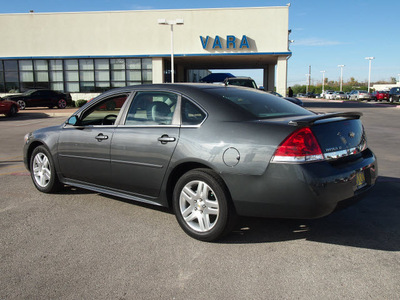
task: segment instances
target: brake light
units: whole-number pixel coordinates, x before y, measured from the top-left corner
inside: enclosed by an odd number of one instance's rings
[[[299,129],[294,132],[289,136],[280,144],[275,152],[271,162],[281,162],[298,163],[318,161],[325,159],[320,147],[313,133],[309,127],[305,127]]]

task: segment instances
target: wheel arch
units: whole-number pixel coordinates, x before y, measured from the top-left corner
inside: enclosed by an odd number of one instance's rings
[[[33,141],[29,146],[27,152],[26,161],[26,165],[29,171],[31,171],[30,168],[31,168],[30,163],[33,151],[37,148],[37,147],[42,146],[46,147],[47,150],[49,150],[43,142],[37,141]]]
[[[166,195],[167,199],[168,207],[172,208],[173,193],[177,182],[182,175],[192,170],[197,169],[206,169],[212,171],[215,175],[219,177],[221,181],[225,186],[226,190],[229,195],[229,201],[233,208],[235,209],[229,189],[226,183],[222,177],[214,169],[207,165],[202,163],[196,162],[186,162],[176,166],[171,172],[168,178],[166,189]]]

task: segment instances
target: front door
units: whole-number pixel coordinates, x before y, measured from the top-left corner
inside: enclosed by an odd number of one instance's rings
[[[102,186],[110,186],[111,178],[110,151],[112,141],[116,126],[114,124],[120,112],[122,106],[126,100],[128,95],[124,94],[107,99],[96,104],[83,113],[76,125],[66,125],[60,134],[58,146],[58,159],[61,173],[64,178],[84,183],[94,184]]]

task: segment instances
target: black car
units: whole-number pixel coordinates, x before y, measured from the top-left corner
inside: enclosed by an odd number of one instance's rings
[[[90,101],[61,125],[40,129],[25,135],[24,162],[37,189],[46,193],[54,192],[66,185],[78,187],[159,206],[172,207],[178,222],[185,232],[196,239],[210,241],[217,239],[231,230],[237,215],[282,218],[317,218],[331,213],[337,208],[358,199],[374,185],[378,174],[376,158],[367,145],[366,135],[360,118],[361,112],[316,114],[290,102],[256,89],[207,84],[160,84],[133,86],[111,90]]]
[[[239,86],[253,88],[257,89],[258,88],[256,82],[250,77],[234,77],[232,78],[227,78],[224,80],[224,84],[229,85]]]
[[[4,97],[5,99],[12,100],[17,102],[21,110],[25,109],[27,107],[47,107],[51,108],[55,107],[62,109],[72,104],[72,99],[70,93],[64,93],[56,91],[43,89],[34,89],[24,92],[23,94],[11,95]]]
[[[394,87],[390,89],[389,94],[389,99],[390,103],[397,102],[399,102],[400,94],[400,87]]]

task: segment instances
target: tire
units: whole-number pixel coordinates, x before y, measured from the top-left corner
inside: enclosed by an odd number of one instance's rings
[[[40,191],[46,193],[53,193],[58,191],[62,186],[57,176],[53,161],[51,155],[47,149],[43,146],[39,146],[33,150],[30,162],[30,169],[31,177],[36,188]]]
[[[58,99],[57,106],[59,109],[65,109],[67,105],[67,103],[65,99],[60,99],[59,101]]]
[[[12,105],[8,114],[5,115],[8,117],[12,117],[16,115],[18,111],[18,108],[14,105]]]
[[[394,102],[393,96],[390,96],[389,98],[389,102],[392,103]]]
[[[173,207],[175,215],[180,226],[189,236],[202,241],[213,241],[220,238],[232,230],[234,224],[236,219],[236,214],[231,201],[229,193],[222,179],[215,173],[208,169],[194,169],[184,174],[178,181],[175,187],[173,195]]]
[[[24,110],[26,107],[26,102],[22,100],[18,100],[17,102],[20,108],[20,110]]]

